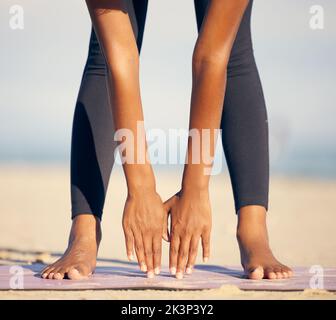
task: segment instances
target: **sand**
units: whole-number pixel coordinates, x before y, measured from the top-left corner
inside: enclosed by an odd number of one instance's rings
[[[0,169],[0,219],[0,264],[22,264],[38,262],[49,263],[65,250],[70,223],[69,170],[66,166],[56,166],[52,165],[36,166],[15,165],[7,166],[2,165]],[[304,178],[293,178],[273,176],[271,180],[269,217],[268,221],[271,244],[280,261],[293,266],[305,266],[320,265],[324,267],[336,267],[336,205],[335,201],[336,191],[336,181],[326,181]],[[336,299],[335,293],[309,289],[303,292],[270,292],[242,291],[235,287],[230,286],[215,290],[193,291],[144,290],[60,291],[0,291],[0,299],[186,299],[221,299],[225,298],[236,299]],[[213,214],[213,228],[211,240],[211,264],[228,265],[239,265],[239,252],[235,237],[236,216],[235,217],[230,183],[227,174],[212,177],[211,188],[211,195]],[[122,211],[126,194],[126,188],[121,168],[117,167],[112,174],[103,219],[103,239],[99,256],[99,265],[110,265],[116,260],[126,260],[124,238],[121,227]],[[180,184],[180,175],[175,172],[157,171],[157,189],[164,200],[177,191]],[[163,262],[167,264],[167,253],[168,245],[164,245]]]

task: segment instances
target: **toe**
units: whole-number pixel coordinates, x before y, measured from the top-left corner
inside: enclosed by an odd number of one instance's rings
[[[44,269],[46,270],[43,270],[40,274],[43,279],[46,279],[49,273],[49,271],[48,273],[49,269]]]
[[[79,271],[75,268],[71,268],[67,273],[69,279],[72,280],[78,280],[83,279],[83,278]]]
[[[58,280],[64,279],[63,278],[62,273],[60,272],[62,268],[60,267],[58,268],[57,268],[53,271],[54,275],[53,274],[53,279]]]
[[[42,274],[44,279],[50,279],[50,276],[52,272],[53,274],[54,267],[51,266],[51,267],[43,272],[43,274]]]
[[[48,266],[44,268],[40,273],[41,277],[45,279],[48,275],[49,274],[51,269],[52,269],[52,266]]]
[[[59,272],[58,272],[54,274],[54,279],[58,280],[62,280],[64,276],[64,275]]]
[[[272,267],[268,267],[266,268],[265,269],[265,276],[264,278],[272,280],[275,279],[277,279],[277,276]]]
[[[293,273],[293,271],[288,267],[284,265],[282,265],[281,268],[284,274],[285,272],[287,275],[287,277],[292,277]]]
[[[288,272],[286,268],[281,267],[281,272],[283,276],[284,279],[285,277],[285,279],[289,278],[289,276]]]
[[[77,266],[70,268],[70,269],[67,273],[69,279],[74,280],[78,280],[85,279],[91,274],[89,269],[87,267],[83,266]]]
[[[49,279],[53,279],[54,273],[55,272],[51,272],[49,273],[47,278]]]
[[[258,280],[263,279],[264,275],[264,271],[262,267],[260,266],[256,266],[258,267],[251,267],[247,269],[247,277],[250,279],[254,280]]]
[[[277,280],[278,279],[282,279],[283,277],[282,273],[281,266],[276,265],[276,266],[273,267],[274,272],[275,272]]]

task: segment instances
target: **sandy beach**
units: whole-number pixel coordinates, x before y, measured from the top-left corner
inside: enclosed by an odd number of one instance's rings
[[[66,246],[70,223],[69,169],[65,166],[56,166],[52,165],[34,166],[17,165],[7,166],[1,165],[0,170],[0,215],[1,219],[0,230],[0,264],[24,264],[37,262],[50,263],[62,253]],[[335,201],[336,189],[336,181],[326,181],[304,178],[293,178],[273,176],[271,180],[269,218],[268,223],[272,248],[281,261],[291,266],[306,266],[319,265],[323,267],[336,267],[336,240],[335,236],[336,220],[336,205]],[[194,291],[143,290],[61,291],[0,291],[0,299],[206,299],[210,298],[217,299],[227,298],[240,299],[336,299],[335,293],[309,289],[303,292],[270,292],[244,291],[232,286],[214,290]],[[239,252],[235,237],[236,218],[234,211],[230,182],[228,176],[224,173],[211,178],[211,195],[213,215],[213,227],[211,241],[211,257],[209,263],[220,265],[240,265]],[[121,168],[116,166],[111,178],[103,219],[103,239],[99,254],[99,265],[111,265],[117,260],[126,260],[123,232],[121,226],[122,211],[126,194],[126,187]],[[180,176],[176,173],[157,171],[157,189],[164,200],[179,190]],[[168,264],[168,245],[164,244],[163,263]]]

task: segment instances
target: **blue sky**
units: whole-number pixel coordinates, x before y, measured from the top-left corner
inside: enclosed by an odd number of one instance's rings
[[[14,159],[43,158],[68,159],[73,110],[86,57],[90,27],[90,20],[83,0],[48,0],[2,0],[0,4],[0,38],[2,44],[0,54],[0,146],[1,158]],[[268,110],[270,127],[272,158],[274,163],[303,150],[329,162],[336,153],[336,105],[335,73],[336,69],[336,2],[332,0],[311,1],[307,0],[255,0],[252,23],[255,54],[263,84]],[[191,81],[191,55],[197,33],[192,0],[150,0],[141,61],[141,72],[142,94],[147,128],[183,128],[187,127]],[[23,5],[24,10],[25,30],[12,30],[9,26],[9,7],[15,4]],[[314,4],[322,5],[325,13],[325,26],[323,30],[312,30],[309,26],[310,17],[309,8]]]

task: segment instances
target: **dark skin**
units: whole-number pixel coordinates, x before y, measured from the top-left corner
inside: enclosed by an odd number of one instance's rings
[[[204,129],[210,129],[210,142],[209,147],[211,158],[214,154],[214,141],[216,137],[214,130],[219,129],[226,84],[227,65],[234,40],[242,17],[248,3],[248,0],[211,0],[193,53],[193,81],[189,129],[201,132]],[[201,239],[203,250],[203,259],[206,263],[210,256],[211,209],[208,192],[210,175],[205,173],[209,171],[209,164],[200,158],[200,162],[196,164],[192,163],[194,145],[190,137],[188,145],[188,162],[185,166],[183,176],[181,189],[179,193],[168,200],[165,204],[166,212],[171,215],[170,240],[170,271],[179,279],[183,278],[184,273],[191,273],[196,259],[198,245]],[[238,213],[237,237],[241,254],[241,261],[247,277],[251,279],[278,279],[290,277],[292,272],[288,267],[283,265],[275,259],[269,247],[266,224],[266,211],[263,206],[251,206],[242,207]],[[200,133],[200,144],[204,142]],[[199,155],[198,150],[194,154]]]
[[[201,239],[203,250],[203,258],[206,262],[210,256],[211,210],[208,189],[210,177],[208,173],[212,164],[202,160],[196,164],[193,158],[197,148],[189,138],[187,155],[188,161],[184,169],[181,190],[164,204],[156,191],[154,174],[148,158],[139,83],[139,58],[135,40],[136,29],[133,9],[128,0],[86,0],[93,24],[108,66],[108,86],[115,128],[128,130],[135,137],[131,145],[133,161],[125,161],[123,165],[128,191],[123,217],[123,227],[125,238],[127,256],[131,261],[136,254],[140,269],[150,277],[160,273],[162,237],[166,240],[170,239],[170,271],[179,279],[183,277],[184,272],[191,273],[196,260],[198,245]],[[193,80],[189,128],[198,131],[209,128],[210,138],[208,145],[211,158],[214,154],[215,129],[219,129],[225,91],[227,66],[232,46],[243,14],[249,0],[211,0],[193,55]],[[266,225],[266,209],[259,206],[246,206],[239,211],[237,234],[241,252],[242,264],[248,277],[252,279],[268,278],[273,279],[291,276],[291,271],[276,260],[269,249]],[[101,237],[100,220],[92,216],[83,214],[76,217],[73,221],[68,248],[62,258],[42,271],[42,278],[61,279],[66,276],[72,279],[81,279],[87,277],[94,271],[97,253]],[[167,216],[171,215],[171,225],[168,233]],[[200,145],[206,143],[201,136]]]

